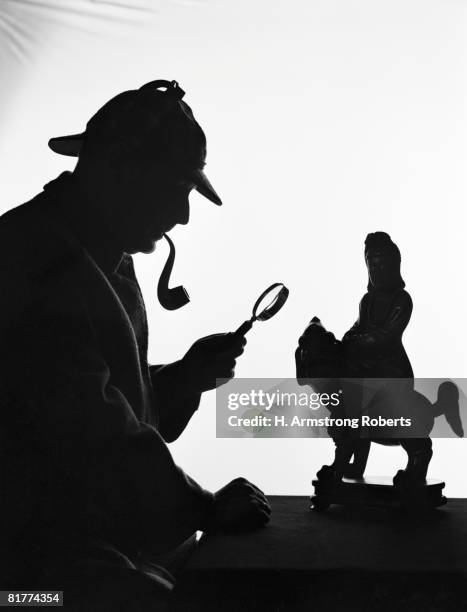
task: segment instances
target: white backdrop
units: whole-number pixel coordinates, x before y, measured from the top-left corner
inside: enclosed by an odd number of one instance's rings
[[[174,282],[185,284],[193,301],[180,312],[167,313],[158,305],[154,288],[167,251],[164,243],[150,256],[137,256],[137,268],[148,307],[151,362],[160,363],[179,358],[198,336],[235,329],[248,315],[257,294],[276,279],[290,287],[290,300],[275,320],[255,326],[236,371],[239,377],[293,377],[295,341],[314,313],[339,336],[355,321],[359,299],[367,287],[362,245],[367,232],[385,229],[401,248],[403,273],[415,310],[404,340],[417,377],[467,377],[466,340],[465,238],[466,214],[466,4],[461,0],[293,0],[158,0],[112,1],[72,0],[0,0],[0,64],[2,79],[0,99],[0,204],[2,212],[34,195],[44,183],[74,164],[46,149],[49,137],[83,129],[88,118],[112,95],[156,78],[178,79],[208,137],[208,174],[226,204],[221,209],[193,194],[190,225],[173,231],[177,254]],[[306,494],[317,467],[330,459],[332,444],[329,440],[215,440],[215,395],[209,392],[182,438],[171,446],[178,463],[208,488],[215,488],[238,474],[252,479],[269,493]],[[448,495],[467,496],[466,477],[451,464],[466,465],[467,446],[464,440],[437,440],[430,475],[446,479]],[[369,473],[392,474],[405,460],[402,450],[377,447],[370,458]]]

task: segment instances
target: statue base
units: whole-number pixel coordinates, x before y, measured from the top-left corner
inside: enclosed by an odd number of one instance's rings
[[[368,505],[400,509],[412,512],[425,512],[443,505],[447,503],[447,498],[441,493],[446,484],[442,481],[429,479],[425,485],[402,489],[393,485],[392,478],[386,477],[370,477],[358,479],[343,478],[342,481],[313,479],[314,493],[311,499],[313,509],[319,511],[326,510],[331,504],[350,505]]]

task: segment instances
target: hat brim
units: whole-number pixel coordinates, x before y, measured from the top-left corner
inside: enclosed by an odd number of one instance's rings
[[[67,156],[74,157],[78,157],[84,141],[85,133],[71,135],[51,138],[48,143],[49,148],[56,153]],[[208,179],[203,170],[197,169],[190,175],[195,185],[195,189],[202,195],[215,204],[221,206],[222,202],[219,196]]]
[[[195,185],[195,189],[202,195],[215,204],[221,207],[222,202],[219,196],[208,179],[206,175],[203,170],[199,169],[192,172],[192,178]]]
[[[84,141],[85,136],[84,132],[79,134],[51,138],[48,143],[49,148],[56,153],[67,156],[78,157]]]

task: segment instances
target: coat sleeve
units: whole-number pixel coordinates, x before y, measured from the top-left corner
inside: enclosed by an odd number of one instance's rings
[[[1,391],[3,423],[12,436],[19,435],[34,455],[49,466],[42,497],[47,498],[48,509],[43,520],[64,522],[67,511],[85,530],[120,541],[149,546],[154,552],[168,550],[203,528],[213,504],[213,495],[204,490],[176,465],[164,441],[156,429],[139,421],[125,394],[113,380],[107,364],[101,353],[85,303],[67,280],[44,279],[31,290],[22,291],[22,298],[31,297],[28,307],[10,300],[7,313],[3,307],[1,357],[6,364]]]
[[[186,391],[182,360],[166,365],[159,365],[149,366],[150,377],[154,393],[154,398],[152,422],[157,423],[157,428],[166,442],[171,442],[177,439],[186,427],[193,414],[197,409],[199,405],[201,394]],[[143,298],[136,275],[133,261],[131,256],[127,255],[120,266],[119,273],[124,275],[132,281],[137,288],[140,300],[141,310],[145,310]],[[147,330],[147,320],[145,324]]]
[[[393,303],[389,312],[383,324],[369,331],[361,331],[362,328],[361,323],[362,317],[367,316],[367,296],[365,296],[360,304],[360,312],[358,321],[354,325],[344,336],[343,341],[349,350],[375,350],[386,345],[396,339],[400,339],[410,320],[413,307],[411,297],[406,291],[401,291],[397,296]]]
[[[185,429],[190,419],[199,406],[201,394],[197,393],[185,393],[181,361],[177,361],[171,364],[150,366],[150,373],[159,420],[159,430],[166,442],[171,442],[177,439]]]

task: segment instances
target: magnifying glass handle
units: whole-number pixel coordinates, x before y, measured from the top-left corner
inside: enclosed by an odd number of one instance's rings
[[[250,320],[246,320],[234,333],[234,334],[240,337],[245,335],[252,327],[254,322]]]

